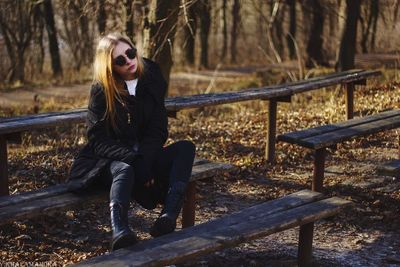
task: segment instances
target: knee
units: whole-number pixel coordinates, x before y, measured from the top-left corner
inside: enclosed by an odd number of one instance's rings
[[[118,161],[113,161],[110,166],[110,169],[113,177],[115,177],[121,174],[132,176],[134,175],[134,170],[132,166],[124,162]]]
[[[184,154],[188,156],[193,156],[194,158],[196,148],[193,142],[192,142],[188,140],[180,140],[182,141],[178,141],[177,144],[179,148],[179,151]]]

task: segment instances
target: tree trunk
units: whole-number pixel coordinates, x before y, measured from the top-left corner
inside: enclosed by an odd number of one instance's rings
[[[307,52],[306,67],[312,67],[316,65],[325,65],[323,57],[323,52],[322,50],[323,46],[323,42],[322,35],[323,37],[324,15],[324,10],[319,0],[310,0],[309,3],[311,8],[312,16],[312,21],[311,28],[306,50]]]
[[[200,4],[199,2],[201,14],[200,19],[200,27],[201,33],[200,31],[201,46],[200,65],[205,68],[208,68],[208,40],[211,22],[210,9],[211,7],[208,0],[201,0]]]
[[[101,36],[102,35],[104,34],[106,29],[106,25],[107,17],[105,9],[105,0],[98,0],[98,9],[97,20],[98,30]]]
[[[156,61],[160,65],[162,74],[167,82],[169,82],[170,71],[173,63],[172,58],[172,52],[174,37],[176,30],[180,0],[171,0],[167,1],[163,0],[150,0],[150,9],[148,15],[145,19],[144,26],[143,40],[144,50],[144,55]]]
[[[226,59],[228,42],[227,23],[226,13],[227,9],[227,0],[223,0],[222,11],[222,22],[223,30],[222,28],[223,34],[222,47],[220,59],[223,61]]]
[[[125,4],[126,14],[125,32],[128,37],[132,40],[136,39],[135,38],[134,33],[134,13],[133,4],[133,0],[126,0]]]
[[[377,23],[379,12],[379,2],[378,0],[374,0],[369,3],[369,7],[367,7],[367,12],[366,16],[368,17],[365,24],[363,17],[361,15],[360,18],[361,25],[362,31],[361,46],[363,54],[364,53],[368,53],[369,49],[368,48],[368,42],[370,39],[370,48],[373,52],[374,49],[377,24]]]
[[[360,11],[360,0],[346,0],[346,18],[344,27],[343,32],[341,38],[340,46],[338,58],[336,65],[336,71],[343,71],[348,70],[354,68],[354,60],[356,51],[357,23],[359,17]]]
[[[62,75],[62,67],[60,57],[59,47],[58,43],[56,27],[55,28],[54,14],[51,0],[44,0],[43,5],[43,11],[49,43],[49,49],[51,60],[51,64],[54,78],[55,77],[63,76]]]
[[[181,5],[186,5],[185,8],[186,8],[184,32],[184,51],[186,62],[187,63],[191,65],[194,65],[195,61],[195,40],[197,28],[196,21],[197,17],[195,9],[196,9],[196,5],[194,4],[188,4],[185,0],[183,4]]]
[[[240,20],[240,5],[239,0],[234,0],[232,11],[232,20],[231,39],[231,63],[236,63],[237,61],[237,56],[236,58],[237,53],[237,49],[238,27]]]
[[[10,81],[16,81],[25,82],[25,52],[32,40],[35,25],[34,24],[34,10],[36,3],[29,1],[4,1],[0,1],[0,29],[3,34],[11,64],[9,75],[7,75]]]
[[[286,38],[287,40],[288,49],[289,53],[289,58],[294,60],[296,56],[295,45],[294,43],[296,35],[296,1],[294,0],[287,0],[287,4],[289,5],[289,33]]]

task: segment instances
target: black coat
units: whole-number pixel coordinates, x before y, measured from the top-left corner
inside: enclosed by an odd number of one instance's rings
[[[104,116],[106,108],[105,96],[102,85],[98,83],[93,84],[90,93],[87,118],[87,132],[88,142],[76,158],[71,168],[70,176],[69,189],[73,191],[82,191],[98,180],[110,162],[115,160],[124,162],[134,166],[135,171],[147,177],[135,177],[141,179],[142,185],[151,173],[151,167],[156,155],[166,142],[168,135],[167,126],[168,122],[166,109],[164,103],[167,85],[157,64],[147,59],[144,59],[145,67],[144,74],[137,82],[136,97],[125,96],[125,106],[116,100],[117,127],[121,131],[113,131]]]

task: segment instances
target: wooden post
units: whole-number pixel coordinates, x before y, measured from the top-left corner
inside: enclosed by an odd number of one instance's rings
[[[321,192],[323,188],[324,172],[325,157],[326,153],[326,148],[322,148],[315,150],[314,167],[313,177],[312,188],[313,191]]]
[[[311,266],[312,256],[312,249],[313,235],[314,223],[310,223],[300,226],[299,236],[298,255],[298,266],[301,267],[306,267]]]
[[[267,137],[266,144],[265,157],[268,162],[273,163],[275,162],[275,154],[276,132],[276,128],[277,106],[277,100],[273,99],[272,98],[269,102],[268,120],[267,131]]]
[[[182,228],[193,226],[195,221],[195,205],[196,183],[195,181],[191,181],[188,185],[186,192],[186,197],[183,208],[182,213]]]
[[[0,196],[9,195],[9,190],[8,173],[8,169],[7,148],[7,140],[4,136],[0,136]]]
[[[345,83],[346,95],[346,115],[348,120],[354,118],[354,90],[355,86],[354,83],[347,83],[346,85]]]

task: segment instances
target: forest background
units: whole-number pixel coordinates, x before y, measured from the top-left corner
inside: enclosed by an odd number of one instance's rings
[[[196,69],[217,69],[233,65],[246,66],[254,65],[263,66],[290,61],[297,71],[295,75],[284,75],[283,80],[304,78],[308,69],[320,66],[331,67],[341,70],[354,67],[354,53],[398,53],[400,45],[399,0],[344,0],[340,1],[334,0],[241,0],[98,0],[1,0],[0,5],[0,83],[2,88],[14,88],[24,84],[57,84],[81,82],[91,79],[91,67],[97,41],[102,34],[110,32],[122,32],[131,37],[144,56],[154,59],[161,65],[163,73],[168,81],[172,66],[176,71],[183,68]]]

